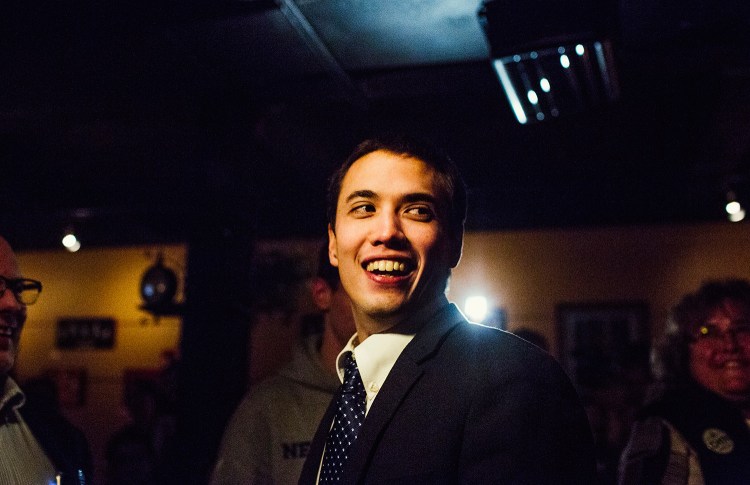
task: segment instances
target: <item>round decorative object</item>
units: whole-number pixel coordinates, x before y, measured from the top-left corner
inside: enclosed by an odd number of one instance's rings
[[[161,305],[170,303],[176,294],[177,288],[177,278],[174,272],[170,269],[164,266],[160,259],[156,264],[147,269],[142,278],[140,287],[141,297],[147,305]]]
[[[715,428],[709,428],[704,431],[702,436],[704,443],[709,450],[720,455],[725,455],[731,453],[734,448],[734,443],[730,436],[725,431]]]

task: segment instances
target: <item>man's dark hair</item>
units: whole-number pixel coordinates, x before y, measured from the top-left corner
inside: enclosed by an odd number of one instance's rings
[[[436,171],[439,187],[444,193],[447,199],[448,223],[448,229],[453,237],[462,235],[467,209],[467,194],[464,182],[457,168],[447,154],[441,149],[426,141],[402,135],[387,134],[366,140],[359,144],[339,168],[334,172],[329,181],[327,196],[327,214],[328,222],[335,232],[336,213],[337,205],[343,180],[350,167],[359,159],[370,153],[381,150],[405,157],[419,159]]]
[[[340,279],[338,269],[330,264],[327,244],[323,244],[318,254],[317,277],[323,279],[332,290],[336,290],[340,283]]]
[[[743,279],[727,279],[706,281],[696,292],[685,295],[677,305],[673,307],[662,338],[656,346],[653,363],[655,376],[659,379],[668,387],[682,386],[691,382],[689,355],[689,346],[694,340],[695,333],[700,325],[704,324],[714,311],[722,307],[725,302],[732,301],[744,307],[746,311],[750,312],[750,282]]]

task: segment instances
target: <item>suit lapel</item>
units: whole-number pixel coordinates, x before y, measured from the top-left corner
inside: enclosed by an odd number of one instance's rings
[[[344,483],[356,483],[361,480],[380,437],[405,397],[424,372],[423,367],[425,361],[435,355],[444,339],[457,324],[466,320],[454,305],[448,305],[431,318],[421,329],[400,355],[373,403],[353,446],[349,460],[345,466]]]

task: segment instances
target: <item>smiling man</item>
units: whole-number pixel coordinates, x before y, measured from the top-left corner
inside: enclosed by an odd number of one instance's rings
[[[402,138],[392,137],[362,142],[331,179],[328,196],[329,258],[338,267],[342,284],[351,299],[357,331],[339,356],[339,375],[344,383],[320,424],[299,483],[432,483],[586,484],[595,482],[594,451],[588,423],[575,391],[555,360],[537,347],[506,332],[469,323],[457,308],[448,302],[445,293],[450,273],[461,257],[467,191],[451,159],[435,148]]]
[[[22,277],[16,258],[8,242],[0,236],[0,388],[2,392],[0,399],[0,483],[4,485],[55,484],[85,484],[90,479],[91,463],[88,445],[82,434],[68,423],[53,407],[31,400],[27,402],[24,394],[13,379],[8,375],[15,365],[21,333],[27,317],[27,305],[34,304],[42,288],[40,282]]]

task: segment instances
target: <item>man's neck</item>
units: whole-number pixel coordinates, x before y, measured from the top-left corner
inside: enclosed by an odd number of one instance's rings
[[[397,314],[385,316],[375,315],[369,315],[354,311],[354,317],[357,330],[358,341],[362,342],[371,335],[378,333],[388,333],[415,334],[420,327],[435,313],[441,308],[448,304],[447,299],[444,294],[441,294],[412,311],[406,310]]]

